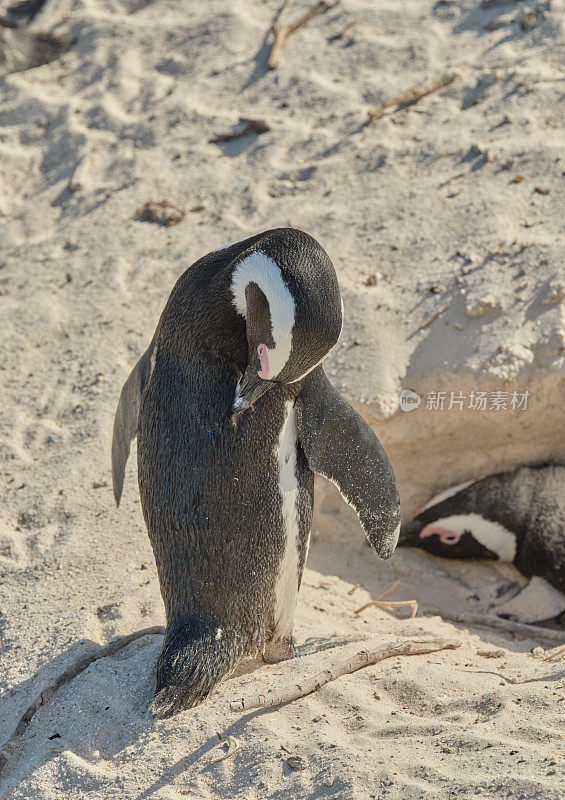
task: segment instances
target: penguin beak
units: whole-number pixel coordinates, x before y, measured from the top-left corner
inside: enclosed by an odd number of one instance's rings
[[[231,410],[232,414],[240,414],[248,409],[264,394],[273,386],[272,382],[261,379],[257,373],[257,369],[258,365],[250,364],[247,368],[245,373],[236,390],[234,401]]]

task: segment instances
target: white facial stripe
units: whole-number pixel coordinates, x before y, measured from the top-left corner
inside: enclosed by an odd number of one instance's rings
[[[279,268],[273,259],[260,252],[253,252],[237,265],[233,273],[231,289],[236,309],[242,316],[246,317],[246,304],[245,289],[250,282],[255,282],[264,294],[268,302],[271,320],[272,334],[275,344],[275,349],[268,348],[269,378],[276,377],[282,370],[289,358],[292,346],[292,334],[295,318],[295,305],[292,295],[284,282]]]
[[[500,560],[513,562],[516,552],[516,539],[515,535],[498,522],[488,520],[476,513],[467,514],[455,515],[433,521],[430,525],[446,529],[462,535],[465,531],[469,531],[475,539],[498,556]]]
[[[469,481],[464,483],[454,486],[443,491],[433,498],[418,511],[418,514],[427,509],[443,501],[456,494],[471,484],[474,481]]]

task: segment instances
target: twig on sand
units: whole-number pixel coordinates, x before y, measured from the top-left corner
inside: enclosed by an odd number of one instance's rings
[[[386,610],[397,607],[403,607],[407,606],[411,608],[410,619],[415,617],[418,609],[418,604],[417,600],[395,601],[373,600],[363,606],[355,611],[355,615],[358,615],[368,608],[373,606],[382,608]]]
[[[330,37],[331,42],[340,40],[351,30],[357,25],[359,24],[360,20],[359,18],[355,18],[349,22],[339,31],[335,34]]]
[[[474,627],[487,627],[508,632],[524,635],[536,639],[544,639],[559,642],[565,642],[565,632],[557,630],[524,623],[516,622],[489,615],[473,614],[461,614],[439,611],[436,613],[445,620]]]
[[[426,320],[416,329],[415,333],[419,332],[426,329],[430,326],[449,308],[449,303],[443,306],[436,312]]]
[[[533,657],[541,660],[548,661],[560,660],[565,659],[565,646],[558,646],[546,651],[543,647],[534,647],[531,652]]]
[[[417,102],[421,99],[452,84],[460,75],[456,72],[449,72],[436,79],[432,79],[424,83],[415,85],[407,90],[400,94],[389,98],[380,103],[370,111],[364,125],[366,127],[371,125],[383,116],[384,112],[388,109],[394,107],[398,107],[394,110],[411,105]]]
[[[267,64],[269,69],[274,69],[278,67],[281,57],[283,48],[287,38],[298,29],[306,24],[313,18],[320,13],[325,11],[331,7],[331,4],[325,0],[321,0],[306,12],[293,23],[286,25],[282,25],[282,13],[292,4],[292,0],[287,0],[281,7],[274,20],[272,26],[272,31],[274,38],[268,60]]]
[[[402,579],[397,579],[387,590],[377,597],[376,596],[375,600],[380,601],[384,600],[385,598],[389,596],[400,583]]]
[[[248,135],[255,134],[259,135],[268,132],[272,129],[269,124],[263,120],[257,120],[240,118],[238,125],[236,130],[225,134],[219,134],[208,140],[211,143],[225,143]]]
[[[240,744],[234,736],[230,735],[229,734],[228,738],[220,743],[220,746],[223,746],[227,744],[227,749],[222,753],[218,756],[210,760],[209,764],[215,764],[220,762],[236,754],[240,749]]]
[[[418,607],[418,603],[416,600],[400,601],[385,601],[385,598],[389,596],[402,580],[398,579],[383,593],[373,600],[367,603],[358,609],[354,611],[354,615],[358,615],[368,608],[374,606],[380,607],[388,610],[395,607],[409,606],[411,609],[411,613],[409,619],[415,617]]]
[[[466,176],[467,173],[463,172],[461,172],[454,175],[442,182],[438,185],[438,188],[443,188],[448,185],[452,182],[456,180],[460,179]]]
[[[114,639],[92,653],[81,658],[61,674],[36,697],[20,719],[13,734],[5,743],[0,750],[0,776],[17,743],[28,727],[34,715],[61,687],[72,680],[91,665],[95,661],[114,654],[135,640],[144,636],[160,634],[164,634],[166,629],[162,626],[152,626]]]
[[[242,711],[258,708],[266,708],[289,702],[303,697],[318,690],[323,686],[341,676],[351,673],[389,658],[400,656],[425,654],[447,649],[455,649],[460,646],[460,642],[456,640],[433,639],[427,640],[412,640],[373,647],[375,640],[368,640],[365,648],[349,658],[339,661],[333,666],[287,689],[279,690],[272,689],[263,694],[235,699],[230,703],[230,710],[235,711]]]

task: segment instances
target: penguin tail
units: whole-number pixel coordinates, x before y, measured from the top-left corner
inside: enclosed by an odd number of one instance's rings
[[[151,708],[154,715],[160,718],[166,718],[199,704],[204,700],[217,683],[234,669],[237,658],[236,635],[215,622],[196,613],[181,615],[167,626],[164,643],[157,665],[157,676],[155,696]]]

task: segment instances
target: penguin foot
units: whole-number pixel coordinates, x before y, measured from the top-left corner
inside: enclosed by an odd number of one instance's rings
[[[280,641],[270,641],[265,647],[263,655],[263,659],[265,663],[272,664],[278,663],[282,661],[291,659],[296,656],[296,650],[292,636],[291,636]]]

